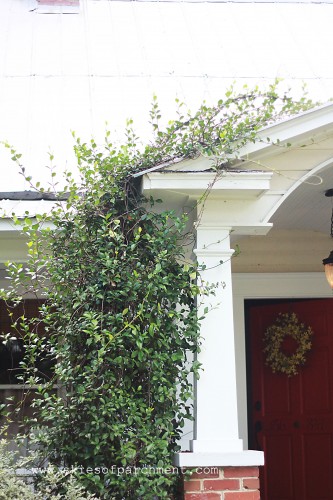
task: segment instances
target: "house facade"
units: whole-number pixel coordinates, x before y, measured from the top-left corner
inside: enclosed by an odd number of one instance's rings
[[[175,458],[175,465],[197,470],[185,484],[185,500],[255,500],[259,498],[259,469],[263,500],[331,499],[333,495],[333,422],[332,323],[332,292],[324,276],[322,261],[332,251],[331,226],[331,200],[324,193],[333,188],[333,104],[326,104],[266,129],[262,135],[272,140],[250,145],[242,151],[242,163],[233,165],[216,179],[211,158],[202,157],[144,173],[141,177],[142,192],[164,199],[164,205],[180,212],[190,207],[196,234],[195,258],[206,267],[205,280],[220,284],[215,299],[203,297],[202,307],[212,309],[202,324],[203,347],[199,357],[204,369],[196,385],[194,425],[185,431],[181,451]],[[329,30],[333,16],[332,3],[206,2],[116,2],[104,0],[59,1],[5,0],[0,4],[1,61],[0,140],[9,142],[21,153],[26,171],[46,185],[50,181],[48,148],[55,154],[54,162],[59,169],[74,169],[71,129],[83,138],[102,138],[106,125],[116,137],[126,118],[133,118],[143,137],[148,136],[149,104],[155,92],[167,121],[175,111],[175,96],[195,107],[205,99],[213,103],[235,79],[238,84],[271,82],[279,75],[297,92],[300,83],[306,80],[311,97],[325,101],[331,96],[332,71]],[[0,221],[0,262],[25,259],[26,245],[11,222],[12,211],[21,216],[47,210],[48,202],[13,195],[30,189],[10,159],[9,149],[1,149],[1,207],[4,216]],[[293,314],[313,331],[312,347],[295,377],[275,372],[265,363],[264,334],[281,314]],[[207,199],[198,206],[198,200],[213,182]],[[9,383],[0,384],[0,391],[16,391]],[[318,27],[316,35],[309,39],[307,27]],[[293,353],[298,346],[285,346],[286,352]]]

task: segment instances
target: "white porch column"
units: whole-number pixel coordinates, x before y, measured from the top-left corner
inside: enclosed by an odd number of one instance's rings
[[[200,296],[201,301],[199,315],[203,314],[204,309],[208,307],[209,311],[201,325],[202,349],[197,359],[202,363],[202,369],[196,385],[195,417],[195,438],[191,443],[192,452],[237,452],[243,450],[242,441],[238,436],[238,425],[235,358],[231,270],[231,259],[233,251],[230,247],[230,228],[217,225],[211,225],[208,211],[209,207],[205,206],[197,230],[197,246],[195,251],[199,265],[205,268],[201,273],[202,279],[207,283],[217,283],[216,296]]]
[[[176,465],[185,467],[210,465],[231,466],[263,465],[263,452],[243,450],[243,441],[239,438],[238,421],[235,355],[231,260],[234,251],[230,247],[230,232],[233,228],[226,223],[231,214],[221,213],[223,206],[215,200],[206,200],[204,206],[198,208],[197,244],[195,252],[199,266],[204,266],[201,277],[207,284],[218,284],[215,295],[200,296],[199,316],[203,315],[206,307],[209,311],[201,323],[202,346],[198,358],[202,365],[199,378],[195,385],[194,438],[190,443],[192,453],[179,453],[175,458]]]

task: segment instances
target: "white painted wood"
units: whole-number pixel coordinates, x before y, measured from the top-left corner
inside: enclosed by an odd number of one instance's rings
[[[231,171],[221,173],[211,172],[169,172],[155,172],[147,173],[143,178],[143,190],[156,191],[162,191],[166,190],[176,192],[182,194],[186,193],[189,197],[198,198],[208,189],[210,190],[210,198],[216,197],[222,194],[224,198],[235,198],[239,199],[250,198],[257,198],[267,191],[270,186],[271,172]]]
[[[241,150],[240,155],[250,155],[255,154],[256,158],[263,158],[269,155],[278,154],[287,142],[292,142],[293,145],[303,145],[305,140],[311,139],[314,134],[327,133],[332,130],[333,103],[324,105],[302,113],[296,116],[287,118],[284,120],[263,129],[259,136],[263,142],[250,143]],[[276,140],[280,140],[280,146],[277,148],[275,144]],[[267,137],[270,138],[270,142],[267,142]]]
[[[203,337],[201,351],[197,356],[202,365],[199,378],[196,383],[195,398],[195,436],[191,444],[191,451],[195,453],[222,452],[238,452],[242,450],[242,442],[238,436],[237,397],[236,390],[233,315],[231,271],[230,259],[234,251],[230,247],[230,228],[222,226],[216,227],[210,226],[211,210],[215,208],[207,200],[205,205],[198,208],[197,246],[195,252],[199,266],[204,268],[201,274],[202,286],[208,284],[216,286],[215,296],[201,294],[198,315],[205,316],[205,310],[210,311],[201,322],[201,332]]]
[[[249,450],[246,450],[236,453],[179,453],[174,456],[174,464],[179,467],[212,467],[217,466],[221,467],[226,466],[259,466],[264,465],[264,452]]]
[[[250,235],[249,237],[238,236],[236,231],[231,235],[232,239],[232,245],[238,245],[239,254],[232,261],[232,269],[234,273],[278,273],[295,272],[299,273],[308,272],[319,272],[323,271],[322,258],[328,256],[333,247],[333,241],[329,234],[329,226],[326,233],[322,233],[317,231],[307,231],[296,229],[284,230],[273,227],[266,236],[257,235],[255,238]],[[331,221],[327,220],[328,225]]]

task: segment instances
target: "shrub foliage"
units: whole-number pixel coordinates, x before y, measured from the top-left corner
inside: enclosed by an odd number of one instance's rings
[[[212,289],[200,282],[200,268],[184,262],[184,245],[189,242],[186,230],[187,215],[178,216],[174,212],[155,210],[156,200],[143,200],[133,174],[161,164],[204,155],[209,156],[218,175],[235,160],[246,142],[259,140],[258,131],[272,121],[308,107],[310,103],[303,97],[297,104],[274,85],[264,92],[257,89],[236,94],[231,90],[214,108],[203,105],[193,116],[179,103],[177,118],[163,132],[160,127],[160,112],[155,98],[151,113],[154,141],[146,146],[140,144],[129,122],[126,132],[127,140],[123,146],[114,146],[107,132],[104,148],[100,149],[94,140],[84,144],[77,138],[75,145],[80,181],[67,172],[67,184],[51,214],[14,220],[28,237],[29,260],[26,267],[9,262],[10,287],[1,293],[10,307],[27,293],[46,299],[39,309],[46,332],[42,337],[36,331],[40,319],[28,320],[24,315],[13,325],[14,333],[22,337],[25,343],[24,382],[26,386],[39,384],[39,394],[34,403],[36,415],[29,425],[29,432],[39,446],[41,456],[56,466],[78,467],[78,477],[87,490],[103,498],[174,498],[177,475],[169,472],[185,420],[191,418],[190,400],[192,391],[189,374],[198,370],[198,362],[188,363],[188,355],[197,353],[200,347],[197,301],[200,293],[212,293]],[[53,376],[46,381],[36,369],[36,359],[41,357],[53,364]],[[7,144],[22,171],[20,155]],[[37,183],[34,187],[43,191]]]

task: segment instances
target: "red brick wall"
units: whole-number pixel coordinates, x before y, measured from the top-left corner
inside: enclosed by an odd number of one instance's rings
[[[184,479],[184,500],[260,500],[259,485],[259,472],[258,467],[231,467],[217,468],[219,467],[205,468],[197,468],[197,472],[193,472],[191,476]]]

